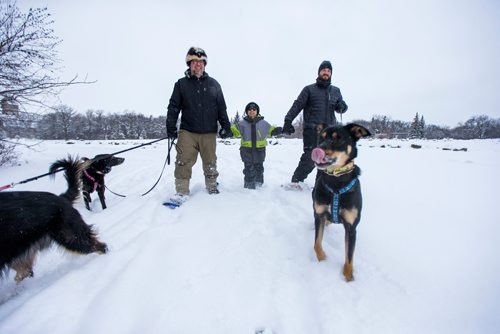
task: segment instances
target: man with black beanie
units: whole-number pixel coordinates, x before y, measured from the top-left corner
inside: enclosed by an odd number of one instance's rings
[[[294,102],[284,119],[283,133],[288,134],[292,134],[295,130],[292,123],[301,111],[304,110],[303,117],[304,121],[303,126],[303,153],[292,177],[291,183],[284,188],[296,190],[302,190],[300,183],[304,181],[314,168],[314,164],[311,158],[311,153],[317,144],[317,125],[322,124],[327,126],[331,126],[336,124],[335,112],[342,114],[347,111],[348,107],[343,99],[339,88],[331,85],[332,69],[331,61],[325,60],[320,65],[318,69],[318,76],[315,83],[304,87],[298,97]]]

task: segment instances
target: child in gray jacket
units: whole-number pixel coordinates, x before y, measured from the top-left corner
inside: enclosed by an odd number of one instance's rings
[[[260,186],[264,183],[264,168],[263,164],[266,156],[266,151],[267,137],[281,134],[283,128],[270,125],[260,114],[259,106],[254,102],[249,102],[245,108],[245,117],[237,124],[233,124],[231,128],[232,133],[237,137],[241,137],[241,142],[240,153],[244,166],[243,172],[244,176],[244,188],[253,189]]]

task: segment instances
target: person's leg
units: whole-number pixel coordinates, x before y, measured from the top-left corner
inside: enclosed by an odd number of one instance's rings
[[[256,177],[255,181],[257,186],[262,186],[264,182],[264,175],[263,177],[264,171],[264,163],[266,156],[266,149],[264,148],[260,148],[255,151],[254,162],[254,167],[256,171]]]
[[[176,192],[182,195],[189,195],[189,182],[192,175],[192,168],[196,162],[199,150],[197,140],[198,135],[184,130],[180,130],[176,147],[177,153],[174,172]]]
[[[243,170],[244,176],[244,188],[253,189],[255,189],[256,185],[255,183],[256,179],[256,173],[253,162],[244,162],[244,172]]]
[[[213,194],[218,193],[217,182],[217,178],[219,174],[217,170],[216,143],[216,133],[210,133],[206,134],[200,134],[200,142],[199,140],[200,148],[200,155],[202,160],[205,179],[205,183],[207,191]]]
[[[255,174],[256,172],[255,182],[257,186],[262,186],[264,182],[264,178],[263,173],[264,175],[264,169],[263,162],[259,162],[254,164]]]
[[[303,182],[312,171],[315,167],[314,163],[311,158],[311,153],[313,149],[317,146],[317,134],[315,129],[304,129],[303,136],[303,153],[299,161],[299,163],[292,177],[292,183]]]
[[[244,164],[243,175],[244,173],[244,188],[253,189],[255,189],[255,171],[253,167],[253,163],[252,150],[251,148],[241,147],[240,148],[240,156]]]

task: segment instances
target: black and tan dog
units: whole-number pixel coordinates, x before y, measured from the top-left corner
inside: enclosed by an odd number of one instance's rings
[[[86,224],[79,213],[72,205],[75,199],[79,196],[81,180],[81,164],[78,159],[69,158],[57,161],[50,167],[50,171],[53,175],[60,169],[64,169],[68,187],[65,193],[58,196],[48,192],[17,191],[0,193],[0,273],[2,277],[10,267],[16,271],[15,281],[19,282],[27,277],[33,276],[33,265],[38,252],[49,247],[54,242],[69,251],[81,254],[87,254],[95,252],[103,254],[107,252],[107,245],[99,241],[93,228]]]
[[[318,170],[315,186],[312,193],[315,223],[315,239],[314,248],[318,261],[326,260],[326,255],[322,247],[322,242],[325,225],[332,223],[342,223],[345,229],[345,262],[343,270],[344,277],[348,281],[353,281],[353,260],[356,238],[356,228],[360,221],[362,205],[362,197],[360,184],[358,178],[361,169],[353,163],[357,155],[357,142],[360,138],[370,136],[370,132],[362,126],[355,124],[349,124],[342,127],[328,127],[320,131],[318,145],[312,152],[311,157]]]
[[[112,167],[117,166],[123,163],[125,159],[108,154],[95,155],[94,159],[82,158],[83,162],[91,162],[88,168],[84,169],[82,175],[83,193],[83,197],[85,205],[88,210],[91,210],[90,205],[92,201],[90,194],[96,190],[103,210],[106,209],[105,196],[105,184],[104,177],[111,171]]]

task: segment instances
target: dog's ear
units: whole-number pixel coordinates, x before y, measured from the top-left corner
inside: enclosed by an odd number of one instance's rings
[[[352,124],[347,124],[344,128],[348,131],[349,131],[353,139],[356,141],[363,137],[367,137],[372,135],[371,134],[369,130],[362,126],[354,123],[350,123]]]
[[[93,157],[95,158],[91,159],[95,162],[102,160],[108,159],[112,157],[112,155],[108,154],[99,154]]]
[[[125,158],[123,158],[112,156],[110,160],[110,165],[113,166],[117,166],[121,164],[125,161]]]

